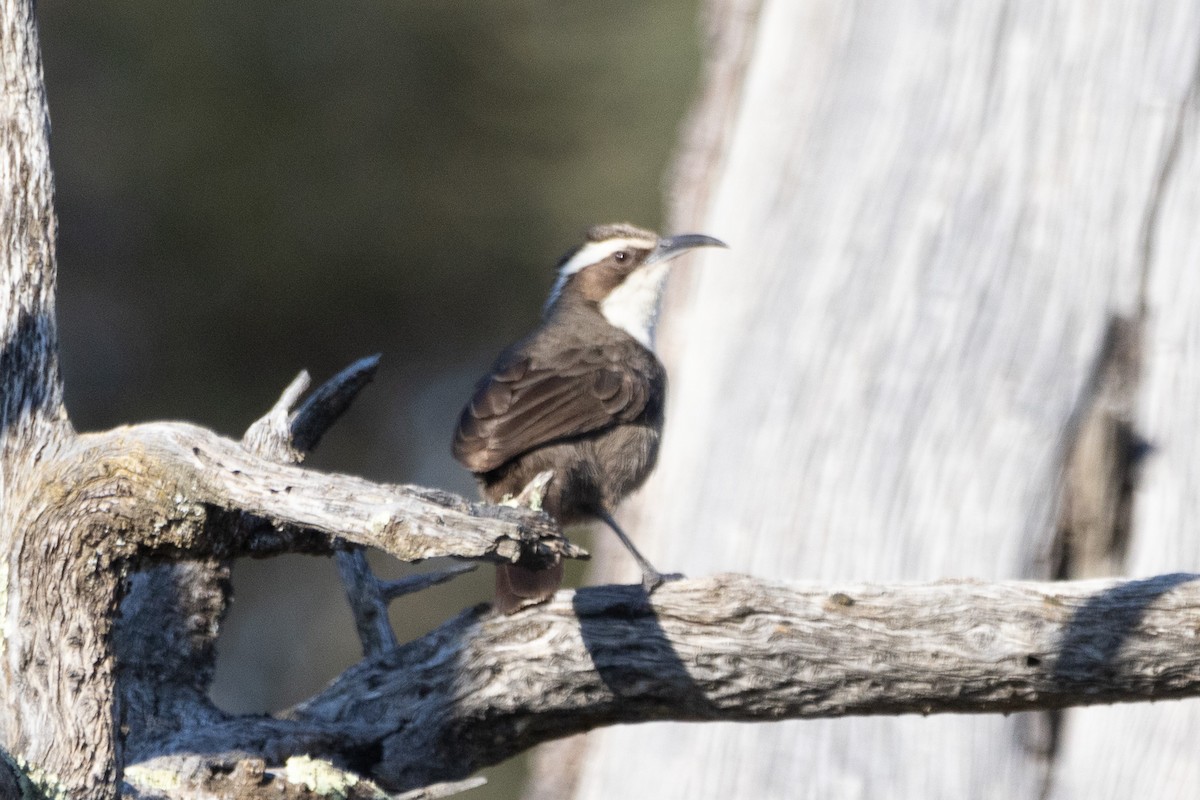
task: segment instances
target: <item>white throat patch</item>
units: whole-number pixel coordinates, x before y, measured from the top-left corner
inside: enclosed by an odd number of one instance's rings
[[[668,261],[662,261],[635,270],[600,303],[600,310],[604,317],[614,326],[622,329],[647,348],[651,348],[652,331],[657,318],[662,292],[669,268]]]
[[[580,248],[573,256],[560,267],[557,277],[544,307],[547,311],[558,298],[565,284],[570,277],[584,268],[597,263],[622,249],[649,249],[657,243],[641,238],[622,238],[588,243]]]

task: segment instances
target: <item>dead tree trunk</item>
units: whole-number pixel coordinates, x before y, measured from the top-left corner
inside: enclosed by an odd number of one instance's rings
[[[665,451],[629,525],[656,564],[694,574],[730,569],[783,579],[1061,578],[1107,574],[1145,575],[1200,567],[1195,466],[1200,460],[1200,278],[1200,151],[1200,3],[1189,0],[1095,4],[1076,2],[961,3],[717,0],[708,4],[711,70],[674,188],[675,229],[707,231],[731,243],[730,265],[711,257],[681,275],[660,341],[673,379]],[[764,726],[645,726],[596,732],[565,761],[582,761],[575,797],[1194,797],[1200,794],[1200,770],[1194,755],[1200,707],[1183,703],[1012,716],[869,719]]]
[[[55,233],[46,108],[31,1],[1,0],[0,274],[0,795],[111,797],[377,798],[381,788],[408,798],[443,796],[476,770],[542,742],[616,723],[673,720],[721,722],[929,712],[996,712],[1200,696],[1200,654],[1192,646],[1200,588],[1193,574],[1168,574],[1141,581],[802,586],[727,574],[669,584],[649,599],[636,587],[593,587],[508,617],[470,608],[421,639],[395,647],[379,621],[384,603],[413,586],[372,584],[354,595],[370,655],[317,696],[276,717],[224,715],[206,700],[227,559],[290,552],[331,553],[348,545],[374,546],[404,561],[443,556],[500,562],[582,556],[541,513],[471,503],[439,491],[316,473],[295,465],[369,378],[375,362],[359,362],[301,401],[306,375],[238,443],[186,423],[162,422],[78,435],[63,409],[54,315]],[[843,49],[915,47],[894,25],[812,15],[801,23],[829,27],[828,49],[803,48],[814,70],[847,89],[827,96],[746,56],[765,53],[785,61],[794,8],[781,4],[722,28],[741,44],[716,65],[716,83],[739,92],[712,94],[691,174],[740,175],[754,191],[692,180],[695,218],[743,247],[737,269],[696,271],[689,349],[679,348],[674,440],[640,533],[687,525],[699,538],[662,555],[692,572],[738,565],[772,576],[851,578],[1071,574],[1094,528],[1112,538],[1158,524],[1168,541],[1190,508],[1171,487],[1190,462],[1177,416],[1192,373],[1176,359],[1191,311],[1157,328],[1144,310],[1182,304],[1196,292],[1166,255],[1181,252],[1196,205],[1189,94],[1173,93],[1171,61],[1189,48],[1195,25],[1163,22],[1171,48],[1156,74],[1165,100],[1129,141],[1166,144],[1121,172],[1122,202],[1146,211],[1135,224],[1114,213],[1116,177],[1080,197],[1084,240],[1066,210],[1043,199],[1060,180],[1090,177],[1099,153],[1051,147],[1029,132],[1018,138],[1026,184],[1010,177],[999,154],[1011,140],[985,123],[1024,96],[1000,93],[984,102],[954,91],[973,71],[937,70],[950,56],[919,40],[932,77],[954,77],[942,98],[975,108],[974,128],[952,115],[907,118],[899,129],[822,127],[822,117],[858,119],[885,94],[876,73],[837,60]],[[705,781],[705,795],[762,795],[807,784],[828,795],[890,779],[889,794],[931,785],[907,721],[740,731],[777,756],[770,770],[742,757],[740,771],[705,777],[696,756],[721,763],[695,728],[654,749],[688,762],[672,776]],[[993,714],[967,728],[947,717],[923,731],[942,757],[995,751],[999,773],[964,766],[946,785],[962,796],[1024,791],[1039,780],[1014,742],[1021,724]],[[1164,440],[1156,501],[1129,505],[1133,422]],[[634,776],[640,760],[609,737],[584,777],[610,796],[609,763]],[[1038,269],[1041,256],[1088,245],[1100,277]],[[1023,51],[1040,28],[1011,11],[998,52]],[[814,127],[797,133],[778,98],[777,78]],[[1124,98],[1120,92],[1071,98],[1093,117]],[[891,90],[916,91],[922,77],[897,68]],[[758,435],[725,424],[731,412],[762,422]],[[885,777],[846,767],[852,757],[893,771]],[[1087,742],[1067,725],[1063,752],[1082,752]],[[736,101],[746,116],[729,130],[717,124]],[[894,141],[920,152],[910,160],[886,159]],[[954,159],[960,139],[990,158]],[[905,191],[855,192],[872,179]],[[838,189],[819,201],[805,191],[828,184]],[[1139,287],[1135,308],[1121,302],[1129,285]],[[742,124],[777,135],[744,138]],[[1015,67],[997,55],[997,77]],[[1132,61],[1152,51],[1134,41]]]
[[[0,164],[0,239],[4,244],[0,269],[0,594],[0,752],[0,773],[10,788],[16,778],[31,779],[45,792],[75,798],[112,798],[118,790],[124,765],[122,724],[134,698],[148,698],[129,734],[132,740],[160,737],[156,746],[142,742],[143,755],[163,752],[162,733],[183,734],[185,725],[210,725],[223,716],[206,703],[204,675],[180,686],[169,684],[170,663],[185,657],[192,637],[212,638],[221,609],[206,598],[173,617],[167,610],[184,594],[180,586],[147,578],[134,584],[135,593],[155,582],[158,604],[127,637],[145,636],[156,646],[127,647],[120,691],[113,629],[127,576],[162,559],[216,559],[289,550],[331,552],[333,536],[383,549],[410,561],[441,554],[508,561],[527,548],[572,554],[547,519],[510,509],[484,508],[441,493],[409,487],[379,486],[345,476],[319,476],[263,458],[252,444],[239,445],[192,426],[167,422],[80,436],[73,431],[63,407],[54,311],[56,226],[48,145],[49,126],[32,2],[7,0],[0,5],[0,58],[3,68],[3,155]],[[286,407],[276,432],[290,445],[312,441],[312,418],[288,418]],[[174,622],[199,629],[169,629]]]

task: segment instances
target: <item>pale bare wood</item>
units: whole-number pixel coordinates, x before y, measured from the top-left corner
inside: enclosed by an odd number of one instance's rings
[[[33,498],[5,497],[5,506],[27,522],[16,533],[35,537],[38,556],[21,558],[19,579],[8,584],[5,599],[35,625],[4,625],[5,655],[10,666],[0,676],[5,742],[16,742],[16,754],[46,769],[65,750],[71,761],[51,774],[79,798],[109,798],[121,762],[104,760],[105,721],[113,722],[114,666],[110,636],[117,609],[119,582],[124,571],[162,558],[261,555],[287,551],[331,553],[333,536],[376,547],[406,561],[447,556],[505,561],[518,558],[523,547],[546,558],[577,555],[582,551],[565,542],[544,514],[470,503],[445,493],[413,487],[379,485],[348,476],[322,474],[269,462],[206,430],[181,423],[156,423],[69,438],[27,472],[31,483],[44,488]],[[199,697],[175,695],[158,699],[174,720],[208,727],[222,717]],[[124,665],[128,677],[146,680],[154,665],[179,656],[154,651],[144,666]],[[201,598],[202,619],[217,619],[221,607]],[[138,730],[139,751],[156,749],[145,737],[166,732]],[[54,681],[68,681],[71,701],[63,702]],[[144,604],[147,624],[153,625],[153,606]],[[114,735],[107,743],[114,754],[120,739]],[[43,741],[41,749],[29,750],[29,741]],[[259,521],[245,525],[245,514]],[[110,767],[94,775],[97,764]]]
[[[0,121],[4,125],[0,143],[0,185],[12,188],[0,197],[0,254],[9,268],[0,287],[0,340],[4,344],[0,359],[0,425],[9,433],[0,450],[5,462],[21,456],[26,437],[48,438],[59,434],[66,421],[59,370],[55,308],[56,269],[55,240],[58,222],[53,208],[53,180],[49,158],[49,125],[36,22],[27,3],[17,0],[0,2]],[[7,471],[0,472],[0,487],[11,486],[16,477]]]
[[[374,378],[380,359],[377,354],[357,361],[327,381],[297,407],[297,403],[312,381],[307,372],[301,372],[283,393],[271,411],[247,430],[241,442],[250,450],[280,463],[299,463],[319,441],[327,430],[346,410],[360,391]],[[475,565],[462,565],[434,574],[414,576],[404,581],[383,582],[376,577],[369,565],[364,547],[339,542],[334,557],[354,617],[364,656],[368,658],[394,648],[398,643],[388,617],[388,603],[397,597],[444,582],[473,569]]]
[[[190,727],[210,725],[229,718],[208,699],[215,666],[217,636],[231,594],[230,559],[211,556],[147,566],[129,576],[112,640],[119,665],[118,684],[126,730],[125,759],[132,764],[155,756],[160,739]],[[300,372],[269,412],[250,426],[242,439],[242,445],[263,458],[290,463],[303,459],[305,452],[297,447],[292,431],[295,423],[317,425],[321,432],[337,418],[308,401],[294,416],[292,408],[312,382],[307,372]],[[377,360],[362,360],[330,381],[362,388],[362,368],[373,372]],[[228,515],[228,525],[236,536],[247,525],[254,526],[254,521]],[[329,382],[313,395],[318,395],[329,387]]]
[[[127,730],[126,759],[141,763],[157,755],[162,739],[190,727],[202,727],[229,718],[212,704],[208,696],[215,667],[215,643],[230,594],[230,562],[227,558],[208,557],[175,563],[157,564],[130,575],[114,635],[114,646],[120,667],[118,680]],[[304,370],[287,387],[271,410],[248,428],[240,443],[251,452],[277,463],[299,463],[374,376],[380,359],[377,355],[358,360],[321,385],[300,403],[312,380]],[[364,647],[373,646],[371,653],[396,644],[386,617],[386,604],[371,605],[363,600],[364,589],[377,591],[378,581],[368,573],[347,586],[360,633],[367,627]],[[227,515],[227,526],[236,539],[261,526],[261,520]],[[340,566],[364,561],[361,550],[350,551],[343,541],[333,553]],[[202,791],[209,783],[202,780],[195,783]]]
[[[293,710],[286,719],[242,718],[187,732],[163,744],[164,753],[225,752],[281,763],[294,753],[352,759],[355,752],[378,754],[371,773],[394,790],[456,779],[548,739],[615,723],[654,720],[757,721],[885,714],[986,713],[1200,695],[1200,650],[1194,647],[1200,584],[1197,575],[1171,575],[1131,582],[1007,583],[955,581],[927,584],[781,584],[735,575],[668,583],[647,603],[639,588],[610,586],[560,593],[552,603],[509,616],[474,608],[426,636],[348,670],[323,693]],[[674,776],[696,789],[695,765]]]
[[[307,372],[303,370],[284,391],[270,412],[248,429],[242,441],[247,448],[281,463],[300,463],[332,423],[345,411],[361,389],[374,378],[380,358],[376,355],[355,362],[321,387],[299,408],[294,409],[300,397],[309,387],[311,380]],[[368,657],[395,646],[397,641],[387,616],[387,605],[379,589],[379,584],[367,561],[365,550],[359,546],[344,545],[335,551],[334,557],[356,625],[364,655]]]
[[[707,231],[731,243],[727,264],[700,254],[672,291],[688,300],[668,310],[662,340],[673,389],[659,470],[643,492],[627,528],[655,563],[693,575],[731,568],[779,578],[878,579],[1054,575],[1065,468],[1085,417],[1109,395],[1093,392],[1114,315],[1146,337],[1147,374],[1126,411],[1156,448],[1163,436],[1177,449],[1165,484],[1152,452],[1135,496],[1132,574],[1200,568],[1194,536],[1196,436],[1191,324],[1197,318],[1194,187],[1200,180],[1194,153],[1199,9],[1195,2],[854,3],[763,1],[745,59],[720,35],[716,60],[745,65],[741,82],[711,84],[704,104],[730,113],[698,118],[692,141],[719,143],[675,184],[673,229]],[[1067,721],[1057,742],[1046,718],[898,719],[770,726],[641,726],[593,733],[576,797],[709,796],[865,797],[1037,797],[1082,775],[1083,797],[1124,796],[1115,773],[1135,782],[1149,749],[1184,747],[1194,736],[1160,725],[1157,707],[1111,712],[1146,719],[1135,756],[1126,745],[1126,726]],[[1153,564],[1140,553],[1148,500],[1167,507]],[[746,25],[741,3],[711,3],[716,30]],[[1109,742],[1055,763],[1055,745],[1070,749],[1073,732]],[[1181,782],[1175,797],[1200,795],[1200,783]],[[1147,402],[1160,422],[1147,424]]]
[[[41,460],[50,458],[71,431],[63,406],[54,310],[56,217],[53,208],[53,181],[49,158],[49,123],[33,4],[20,0],[0,1],[0,498],[0,742],[16,756],[31,759],[52,775],[65,774],[86,790],[110,785],[117,773],[120,753],[111,703],[114,685],[113,662],[104,645],[110,629],[118,578],[87,562],[87,545],[67,539],[40,516],[48,501],[35,470]],[[98,608],[78,598],[76,592],[97,586],[115,597],[109,607]],[[94,735],[95,747],[61,748],[61,741],[81,742]],[[67,574],[57,568],[65,562],[73,566]]]
[[[831,6],[765,7],[740,23],[759,31],[751,56],[727,74],[740,75],[737,100],[709,108],[743,109],[716,138],[700,137],[723,174],[746,176],[717,185],[697,209],[753,242],[745,285],[768,285],[751,303],[699,265],[682,372],[693,385],[674,420],[698,448],[669,457],[720,468],[715,476],[667,479],[643,532],[686,526],[696,536],[671,567],[702,563],[758,563],[759,571],[938,575],[962,563],[981,575],[1045,571],[1060,475],[1094,391],[1110,319],[1101,299],[1141,326],[1142,306],[1120,307],[1135,283],[1135,296],[1187,311],[1192,292],[1150,269],[1163,242],[1188,240],[1181,210],[1195,207],[1179,169],[1195,169],[1186,132],[1194,95],[1163,90],[1164,107],[1177,100],[1164,149],[1113,168],[1103,141],[1064,154],[1035,134],[1042,118],[1027,109],[1031,94],[1044,112],[1122,120],[1135,80],[1114,95],[1073,95],[1059,64],[1032,77],[1013,52],[1052,52],[1066,32],[1112,22],[1170,24],[1155,42],[1065,37],[1082,50],[1084,68],[1123,71],[1149,58],[1168,76],[1194,34],[1171,15],[1130,19],[1056,7],[1012,6],[1001,18],[982,6],[945,6],[946,43],[904,28],[935,7],[873,9],[880,14],[848,17]],[[283,720],[210,713],[169,731],[140,731],[143,740],[159,735],[156,758],[138,766],[260,780],[291,753],[326,753],[399,788],[453,778],[546,738],[636,720],[746,720],[931,711],[983,712],[1189,696],[1197,693],[1194,622],[1198,599],[1192,575],[1165,575],[1142,583],[792,586],[726,575],[664,586],[648,606],[637,588],[602,587],[509,617],[467,612],[421,640],[351,669],[339,682]],[[3,4],[5,63],[16,52],[25,88],[4,100],[20,169],[2,174],[21,246],[2,265],[4,382],[0,733],[12,751],[39,763],[42,781],[75,797],[109,799],[121,774],[111,623],[125,570],[161,559],[329,550],[332,535],[416,559],[440,554],[511,561],[521,549],[577,555],[540,516],[476,506],[442,493],[274,465],[245,446],[182,423],[157,423],[76,437],[62,414],[54,346],[50,168],[39,155],[28,171],[23,147],[44,148],[44,108],[29,4]],[[1015,748],[1008,722],[935,728],[933,772],[909,726],[858,722],[838,736],[807,722],[808,739],[764,738],[758,728],[736,730],[773,763],[766,783],[752,758],[723,771],[719,759],[674,730],[653,751],[656,770],[693,795],[1014,795],[1045,786],[1038,761]],[[1162,328],[1149,373],[1159,388],[1142,424],[1178,435],[1178,395],[1170,377],[1174,338],[1191,330],[1172,324]],[[963,159],[953,102],[1031,134],[1012,157],[1028,170],[1005,173],[1006,125],[966,125],[973,158]],[[1037,256],[1071,251],[1099,264],[1088,280],[1040,282]],[[830,84],[819,90],[778,72],[798,27],[821,45],[800,55]],[[992,24],[997,35],[986,86],[1011,87],[979,106],[969,90],[981,72],[972,35]],[[1140,209],[1139,261],[1126,262],[1130,225],[1096,209],[1107,200]],[[1061,179],[1088,190],[1072,213],[1042,204]],[[1179,534],[1191,515],[1169,490],[1151,507]],[[810,229],[753,237],[756,218],[809,219]],[[1148,114],[1129,131],[1130,153],[1152,141],[1161,115]],[[722,425],[733,411],[765,424],[749,441]],[[770,100],[793,90],[810,128],[792,136],[790,107]],[[931,97],[953,101],[932,123],[907,113]],[[907,187],[900,197],[854,193],[855,181]],[[979,319],[956,304],[965,294],[994,302]],[[1187,478],[1187,447],[1172,454],[1166,475]],[[928,58],[927,73],[905,73],[914,53]],[[636,758],[620,765],[618,780],[638,777]],[[821,204],[794,187],[829,188]],[[983,263],[982,286],[959,263]],[[895,167],[884,145],[913,156]],[[712,365],[720,391],[696,377]],[[610,796],[614,776],[587,786]],[[800,259],[813,274],[777,269]],[[279,406],[288,408],[303,388],[294,384]],[[822,124],[863,119],[866,130]]]
[[[160,422],[80,435],[65,446],[59,458],[42,466],[40,480],[64,488],[83,516],[101,514],[110,534],[101,555],[125,558],[143,557],[157,549],[179,550],[199,555],[266,555],[284,551],[330,553],[330,535],[380,549],[406,562],[449,556],[511,562],[527,546],[535,557],[577,557],[584,551],[562,539],[546,515],[465,501],[447,492],[413,486],[387,486],[347,475],[321,473],[263,460],[236,443],[197,426],[174,422]],[[262,520],[263,524],[225,541],[204,528],[209,511],[246,513]],[[155,521],[155,530],[143,531],[137,525],[144,517]],[[123,494],[112,494],[114,483],[128,488]]]
[[[1168,569],[1192,569],[1200,565],[1200,541],[1193,522],[1200,517],[1200,489],[1196,465],[1200,463],[1200,402],[1200,313],[1200,243],[1195,224],[1200,215],[1200,148],[1196,133],[1200,106],[1200,59],[1196,58],[1199,12],[1193,4],[1182,4],[1160,19],[1160,57],[1166,64],[1193,58],[1191,75],[1165,71],[1164,80],[1189,82],[1178,87],[1186,102],[1172,107],[1175,117],[1163,128],[1156,199],[1145,211],[1142,246],[1145,265],[1146,328],[1142,348],[1144,366],[1137,407],[1137,428],[1153,448],[1144,463],[1134,506],[1134,534],[1130,543],[1127,573],[1141,576]],[[1200,764],[1195,755],[1195,744],[1200,736],[1200,704],[1194,703],[1071,710],[1065,717],[1053,800],[1136,796],[1188,800],[1200,794]],[[1167,35],[1167,28],[1175,28],[1179,35]]]
[[[287,549],[329,552],[331,536],[340,535],[414,560],[439,555],[513,559],[525,545],[541,551],[540,539],[562,541],[544,516],[471,504],[444,493],[405,487],[388,487],[274,465],[239,445],[192,426],[162,423],[76,437],[63,411],[54,316],[54,220],[47,138],[48,124],[32,2],[0,4],[0,46],[4,86],[0,106],[4,123],[0,233],[4,248],[0,272],[0,592],[0,741],[45,790],[87,800],[111,799],[120,780],[125,736],[117,724],[124,709],[137,729],[129,738],[136,746],[174,726],[207,726],[225,718],[204,699],[205,662],[223,605],[218,560],[240,554],[267,554]],[[199,557],[201,562],[132,576],[127,617],[159,635],[143,638],[114,628],[124,575],[160,558]],[[121,663],[124,691],[117,688],[116,646],[134,657]],[[292,491],[309,493],[323,485],[333,490],[325,502]],[[581,552],[551,544],[547,558]],[[302,447],[314,432],[303,429],[294,434]],[[459,551],[456,528],[467,534]]]

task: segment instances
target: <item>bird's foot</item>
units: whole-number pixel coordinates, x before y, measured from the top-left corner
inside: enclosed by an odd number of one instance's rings
[[[651,594],[664,583],[683,579],[687,576],[681,573],[662,573],[654,571],[652,572],[644,572],[642,579],[642,586],[647,595]]]

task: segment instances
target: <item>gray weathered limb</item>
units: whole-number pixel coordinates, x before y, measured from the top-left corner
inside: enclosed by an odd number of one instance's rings
[[[128,732],[125,742],[127,760],[142,760],[155,755],[158,741],[172,733],[227,718],[208,698],[215,667],[216,640],[231,590],[229,559],[208,557],[153,565],[131,574],[114,633],[114,645],[119,665],[118,681]],[[312,380],[304,370],[288,386],[271,410],[248,428],[241,445],[251,452],[275,463],[297,463],[308,453],[300,445],[313,446],[375,374],[379,357],[361,359],[327,381],[292,411]],[[234,538],[257,526],[258,520],[231,513],[222,517]]]
[[[59,434],[68,424],[63,405],[55,312],[57,219],[53,206],[53,179],[49,157],[49,125],[37,29],[31,5],[21,0],[4,0],[0,5],[0,103],[0,184],[6,190],[0,194],[0,252],[7,280],[0,282],[0,430],[7,431],[0,450],[7,464],[19,457],[25,444]],[[0,472],[0,479],[12,486],[17,476]]]
[[[458,778],[550,739],[611,724],[657,720],[756,721],[884,714],[1000,713],[1103,703],[1161,700],[1200,695],[1200,652],[1194,646],[1200,584],[1197,575],[1166,575],[1145,580],[1056,583],[952,581],[928,584],[818,586],[774,583],[733,574],[666,584],[648,602],[638,586],[609,586],[560,593],[553,602],[507,617],[474,608],[422,638],[351,668],[321,694],[290,712],[284,720],[237,718],[163,744],[163,752],[244,752],[279,764],[298,752],[335,760],[371,757],[369,775],[394,791]]]
[[[398,579],[380,582],[380,590],[384,599],[391,600],[441,584],[461,575],[477,570],[478,565],[473,563],[466,563],[454,565],[445,569],[413,575]]]
[[[43,482],[64,487],[69,500],[108,529],[100,556],[146,561],[161,551],[220,556],[267,555],[283,552],[331,553],[333,536],[380,549],[406,562],[446,556],[513,562],[523,548],[543,557],[577,557],[584,552],[564,540],[546,515],[465,501],[450,493],[413,486],[387,486],[346,475],[319,473],[258,458],[238,444],[192,424],[162,422],[81,435],[66,444],[59,457],[41,466]],[[243,513],[257,518],[261,523],[236,537],[206,528],[211,513]],[[154,523],[149,531],[135,524],[147,519]]]
[[[738,271],[692,270],[694,306],[671,414],[673,430],[639,535],[686,530],[663,563],[704,574],[703,558],[772,575],[822,573],[826,579],[1046,573],[1057,529],[1131,529],[1134,564],[1167,560],[1195,516],[1193,399],[1197,359],[1176,357],[1196,341],[1196,280],[1178,266],[1193,249],[1197,175],[1195,7],[1126,3],[1108,17],[1082,5],[1059,21],[1056,3],[876,5],[872,14],[849,14],[837,4],[728,1],[730,55],[711,73],[736,96],[710,99],[705,118],[721,126],[696,140],[703,154],[680,173],[735,175],[690,196],[694,227],[728,237],[744,255]],[[588,589],[508,617],[471,609],[420,640],[370,658],[283,718],[227,716],[203,702],[203,669],[187,691],[154,693],[155,674],[186,684],[189,647],[211,644],[222,603],[220,561],[236,555],[332,551],[336,537],[416,560],[442,555],[497,561],[579,555],[542,515],[469,503],[441,492],[313,473],[292,464],[321,436],[289,411],[308,384],[302,376],[242,444],[182,423],[159,423],[76,436],[63,412],[54,323],[54,230],[45,105],[31,1],[0,0],[3,140],[0,206],[0,740],[9,754],[0,781],[24,773],[52,792],[85,800],[114,798],[128,760],[131,796],[303,797],[320,784],[354,798],[376,793],[347,769],[421,798],[466,788],[448,782],[544,740],[622,722],[751,720],[939,712],[1000,712],[1200,695],[1194,575],[1171,574],[1133,582],[784,585],[732,575],[668,584],[649,601],[636,586]],[[1028,765],[1060,745],[1075,765],[1113,745],[1112,733],[1075,727],[1036,753],[1012,733],[1020,724],[992,714],[986,726],[942,725],[921,741],[879,724],[840,738],[813,722],[764,748],[774,780],[824,790],[861,777],[847,760],[895,769],[860,781],[915,797],[931,780],[908,766],[932,741],[939,769],[974,744],[988,761],[944,796],[1064,794]],[[696,777],[720,761],[695,730],[669,732],[671,747],[596,750],[588,775],[639,781],[639,765],[679,748],[701,761],[667,773],[685,797],[701,779],[710,795],[768,796],[758,768],[739,753],[736,776]],[[1112,428],[1135,423],[1155,432],[1165,451],[1131,511],[1131,464]],[[1039,109],[1087,131],[1096,120],[1133,123],[1070,143],[1040,135]],[[181,599],[160,562],[186,559],[206,576],[199,595]],[[177,600],[193,626],[128,645]],[[1065,40],[1083,53],[1031,72],[1027,53],[1057,53]],[[1126,327],[1133,356],[1111,359],[1104,331]],[[1098,72],[1107,91],[1073,92],[1075,71]],[[318,392],[308,402],[335,415],[348,396]],[[1088,271],[1047,271],[1061,253],[1075,254]],[[1069,204],[1046,203],[1064,184],[1082,187]],[[936,115],[908,114],[930,100],[952,105]],[[590,780],[589,792],[618,797],[611,780]],[[761,425],[753,435],[726,424],[731,415]],[[158,704],[175,707],[155,717],[125,712]],[[1080,444],[1098,418],[1097,446]],[[1079,474],[1061,482],[1067,463],[1079,460]],[[820,46],[794,47],[798,30]],[[1137,403],[1144,380],[1151,411]]]
[[[398,643],[388,617],[388,604],[397,598],[439,585],[476,569],[478,565],[469,563],[454,565],[448,568],[388,581],[379,579],[370,568],[365,551],[359,548],[338,551],[335,555],[339,571],[355,621],[363,652],[363,658],[369,659],[392,650]]]
[[[349,406],[357,395],[374,377],[380,358],[377,354],[357,361],[324,383],[297,408],[297,401],[310,384],[308,372],[302,372],[285,390],[271,411],[248,429],[242,443],[250,450],[280,463],[299,463]],[[449,580],[465,570],[445,571],[438,579],[428,575],[421,581],[410,581],[400,590],[393,586],[390,595],[370,568],[364,548],[339,541],[334,556],[354,619],[365,657],[371,657],[395,647],[397,642],[387,615],[388,602],[395,597]]]
[[[446,493],[410,487],[384,486],[348,476],[316,474],[294,466],[273,464],[204,429],[176,423],[158,423],[60,439],[21,475],[41,492],[5,496],[5,509],[18,542],[10,558],[35,547],[40,556],[22,559],[2,598],[18,613],[18,624],[5,626],[2,655],[10,661],[0,673],[0,696],[5,742],[40,741],[39,749],[18,749],[16,754],[43,766],[64,748],[73,756],[51,775],[80,798],[106,798],[119,772],[118,747],[121,741],[112,728],[115,690],[112,633],[123,572],[180,555],[218,559],[292,551],[329,553],[337,536],[411,560],[443,556],[497,560],[515,560],[523,547],[550,557],[578,555],[545,516],[520,510],[469,503]],[[155,664],[174,663],[176,652],[142,652],[149,658],[139,665],[122,665],[126,676],[147,686]],[[195,705],[195,713],[171,713],[202,726],[221,719],[211,708]],[[156,609],[152,601],[128,609],[131,620],[144,612],[150,625]],[[213,613],[200,618],[208,626],[219,616],[219,597],[201,599]],[[60,681],[68,681],[78,700],[59,704]],[[144,752],[148,730],[130,736]],[[196,697],[159,698],[163,704],[195,701]],[[97,764],[109,765],[99,775],[91,774]],[[102,758],[107,734],[110,758]],[[153,571],[134,579],[153,581]]]
[[[305,370],[287,387],[271,411],[248,430],[242,441],[248,448],[281,463],[299,463],[349,406],[357,395],[374,377],[380,358],[376,355],[357,361],[323,384],[307,398],[303,405],[293,411],[299,398],[311,383]],[[340,542],[334,556],[366,655],[397,644],[386,614],[386,604],[380,600],[376,580],[368,565],[364,551],[361,547]]]
[[[362,546],[346,545],[337,549],[334,555],[363,649],[364,656],[370,657],[391,649],[398,643],[388,617],[388,603],[398,596],[446,581],[476,567],[469,565],[439,573],[440,577],[429,576],[404,584],[408,589],[389,591],[388,585],[375,577]],[[377,355],[359,360],[320,387],[289,417],[288,440],[297,462],[318,443],[325,430],[341,415],[361,389],[373,378],[379,359]],[[280,402],[285,402],[287,392]]]
[[[335,553],[339,575],[354,619],[364,658],[370,658],[395,647],[398,643],[388,616],[388,602],[381,590],[380,582],[369,565],[365,550],[360,547],[349,545]]]
[[[487,782],[481,777],[429,785],[397,795],[388,793],[372,781],[326,761],[305,756],[291,757],[278,766],[269,766],[263,759],[240,754],[232,757],[188,755],[159,758],[131,766],[128,771],[128,782],[122,795],[123,800],[160,800],[165,797],[175,800],[211,800],[215,798],[243,800],[313,800],[318,797],[336,800],[437,800],[470,790]]]
[[[317,444],[326,431],[346,410],[360,391],[373,379],[380,360],[378,354],[357,361],[321,385],[297,407],[297,402],[312,382],[307,372],[301,372],[285,390],[270,412],[251,426],[241,442],[249,450],[279,463],[300,463]],[[444,582],[473,569],[475,565],[460,565],[455,568],[395,582],[380,582],[371,569],[362,546],[339,541],[335,545],[334,555],[352,612],[365,657],[371,657],[396,647],[397,641],[387,615],[388,603],[397,597]]]

